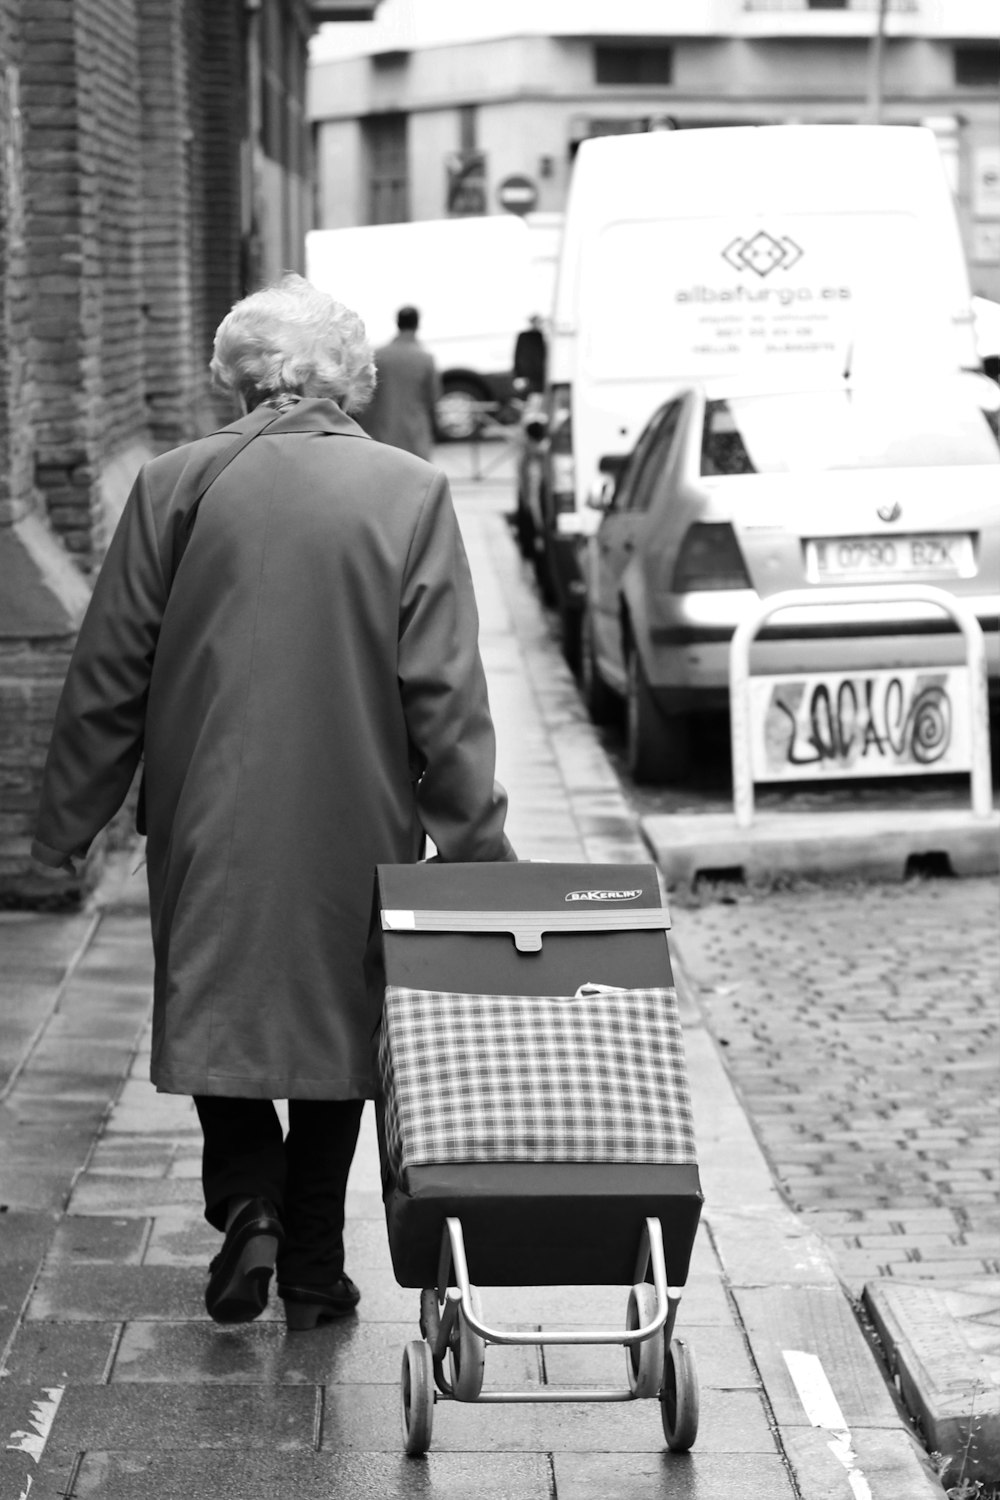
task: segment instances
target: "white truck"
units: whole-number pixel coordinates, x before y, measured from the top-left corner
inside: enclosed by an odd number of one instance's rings
[[[978,370],[968,278],[953,204],[933,132],[923,127],[775,126],[680,130],[588,140],[577,154],[564,223],[550,337],[545,418],[535,428],[518,488],[542,585],[560,607],[566,656],[575,666],[584,586],[580,563],[582,540],[600,517],[589,505],[602,457],[628,454],[654,409],[686,380],[771,376],[786,389],[834,374],[927,370],[929,377],[960,369]]]
[[[420,312],[419,337],[435,357],[443,389],[437,414],[439,437],[456,440],[472,437],[488,413],[506,418],[512,394],[512,367],[515,339],[533,314],[547,314],[551,301],[562,215],[533,214],[523,217],[507,214],[313,231],[306,236],[306,275],[310,281],[360,313],[376,346],[395,335],[397,309],[409,303]]]

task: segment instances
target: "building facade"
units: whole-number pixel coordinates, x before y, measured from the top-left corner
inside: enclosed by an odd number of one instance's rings
[[[40,778],[55,705],[94,574],[139,465],[146,458],[232,416],[212,408],[207,372],[214,330],[234,299],[283,268],[301,268],[311,200],[310,141],[304,112],[308,40],[320,20],[363,19],[375,5],[297,0],[0,0],[0,904],[33,899],[28,853]]]
[[[319,228],[503,211],[505,202],[557,212],[565,202],[575,149],[588,136],[663,126],[681,128],[790,122],[928,124],[936,131],[958,208],[974,293],[1000,299],[1000,44],[997,0],[617,0],[613,7],[600,0],[510,0],[501,8],[475,6],[445,15],[449,0],[387,0],[367,35],[339,33],[311,64],[309,106],[315,137]]]

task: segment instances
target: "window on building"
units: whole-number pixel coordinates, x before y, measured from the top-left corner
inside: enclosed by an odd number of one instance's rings
[[[374,224],[404,222],[409,218],[407,115],[399,113],[368,116],[362,123],[368,178],[368,222]]]
[[[641,46],[599,45],[595,47],[595,82],[600,85],[659,86],[671,84],[673,71],[673,48],[660,45]]]
[[[954,72],[956,85],[968,87],[986,87],[995,88],[1000,85],[1000,46],[987,44],[957,45],[954,50]]]

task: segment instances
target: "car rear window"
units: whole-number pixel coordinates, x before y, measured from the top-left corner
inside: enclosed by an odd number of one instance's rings
[[[733,475],[775,472],[812,472],[836,469],[995,465],[1000,463],[1000,448],[984,413],[973,402],[957,401],[947,396],[931,399],[922,394],[907,400],[877,399],[848,390],[831,392],[739,397],[706,403],[701,452],[702,475]]]

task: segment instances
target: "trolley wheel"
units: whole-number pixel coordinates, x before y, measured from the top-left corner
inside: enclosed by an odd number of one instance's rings
[[[435,1347],[440,1325],[440,1312],[436,1288],[430,1288],[421,1290],[420,1299],[420,1310],[419,1325],[421,1334],[431,1348]]]
[[[662,1425],[668,1448],[678,1452],[687,1452],[693,1445],[697,1436],[699,1417],[699,1392],[697,1374],[692,1349],[683,1339],[673,1339],[666,1352],[663,1369],[663,1383],[660,1393]]]
[[[404,1350],[401,1373],[401,1407],[404,1448],[408,1456],[419,1456],[427,1452],[431,1443],[434,1406],[434,1395],[431,1351],[425,1342],[414,1340],[407,1344]]]
[[[475,1401],[481,1392],[484,1376],[486,1342],[469,1327],[460,1308],[454,1331],[450,1348],[451,1368],[451,1382],[455,1398],[462,1401]],[[473,1311],[478,1320],[482,1317],[480,1295],[478,1289],[472,1285],[470,1294]]]
[[[658,1394],[664,1369],[664,1338],[662,1330],[640,1342],[625,1346],[628,1379],[631,1392],[635,1398],[652,1398]],[[629,1330],[643,1327],[654,1319],[658,1306],[655,1288],[647,1283],[633,1285],[629,1294],[625,1328]]]

